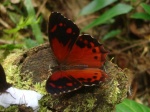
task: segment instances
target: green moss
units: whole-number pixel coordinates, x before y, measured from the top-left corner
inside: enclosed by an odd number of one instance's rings
[[[0,110],[3,112],[5,111],[5,108],[2,106],[0,106]]]
[[[116,65],[110,62],[107,62],[106,67],[106,71],[108,75],[108,81],[104,82],[98,86],[86,87],[76,91],[66,94],[58,96],[54,96],[49,94],[46,94],[45,87],[46,80],[45,79],[39,82],[34,81],[33,77],[33,73],[31,72],[20,73],[20,67],[17,66],[12,64],[13,62],[12,60],[17,57],[16,55],[14,56],[10,56],[9,59],[6,59],[4,68],[5,68],[7,76],[7,81],[13,83],[13,86],[19,88],[23,89],[34,90],[46,95],[39,101],[40,106],[39,108],[39,112],[45,112],[49,110],[47,109],[55,109],[59,111],[63,111],[66,112],[70,111],[75,112],[85,112],[87,111],[92,112],[90,111],[99,112],[112,112],[115,110],[114,108],[116,104],[122,102],[120,101],[126,97],[127,89],[126,87],[127,79],[125,75],[121,69]],[[41,57],[36,56],[31,58],[26,65],[26,70],[30,69],[30,66],[34,65],[38,68],[39,67],[40,68],[38,65],[42,63],[40,61]],[[37,77],[36,73],[35,72],[34,77],[37,78],[45,76],[45,73],[43,76],[39,75]],[[37,59],[31,64],[30,63],[32,59]],[[39,69],[34,70],[38,73],[44,73],[42,72],[37,70]],[[44,65],[42,67],[44,68],[46,61],[44,61]],[[34,62],[35,61],[40,63],[35,64]],[[41,56],[40,52],[36,52],[40,54],[39,56]],[[23,62],[25,63],[28,61],[26,60]]]
[[[12,112],[13,109],[13,112],[19,112],[19,109],[17,105],[11,105],[13,106],[9,106],[8,108],[5,108],[5,112]]]
[[[34,89],[38,91],[38,92],[42,94],[46,94],[47,93],[45,89],[46,80],[42,81],[40,84],[40,82],[36,82],[34,86]]]
[[[91,96],[91,97],[86,99],[87,103],[86,107],[87,105],[87,108],[89,108],[89,110],[93,109],[94,105],[95,107],[96,98],[95,98]]]
[[[3,108],[5,107],[0,106],[0,112],[23,112],[21,111],[26,110],[26,112],[33,112],[32,108],[28,107],[27,107],[24,105],[12,105],[7,108]]]
[[[42,94],[46,94],[45,87],[46,80],[42,81],[41,83],[37,82],[38,83],[33,83],[33,73],[29,72],[25,73],[20,73],[20,70],[21,66],[14,65],[13,63],[16,58],[17,57],[19,56],[16,56],[21,54],[19,53],[15,53],[10,55],[4,60],[3,65],[6,75],[7,82],[11,83],[13,87],[14,87],[27,90],[33,90],[38,92]],[[0,109],[1,111],[8,112],[20,112],[20,106],[16,105],[12,105],[7,108],[5,108],[1,106]],[[25,110],[28,110],[28,112],[33,112],[32,108],[28,109],[28,107],[25,107]],[[41,112],[43,112],[42,110]]]
[[[112,104],[116,103],[116,102],[118,99],[118,94],[120,93],[120,89],[118,88],[118,84],[119,85],[117,81],[114,80],[112,83],[111,89],[108,89],[110,90],[106,92],[110,92],[109,93],[107,97],[108,103]]]
[[[15,54],[17,53],[15,53],[8,56],[3,63],[4,68],[5,70],[7,81],[8,82],[14,85],[12,86],[17,88],[29,90],[34,90],[42,94],[45,94],[46,93],[45,88],[45,86],[46,80],[45,80],[40,83],[39,82],[33,83],[33,74],[32,72],[20,73],[21,66],[14,65],[13,63],[17,56],[18,58],[19,56],[21,53],[22,52]]]

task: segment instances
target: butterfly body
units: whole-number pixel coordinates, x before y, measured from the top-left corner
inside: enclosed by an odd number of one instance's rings
[[[104,63],[106,59],[106,57],[108,53],[100,43],[89,35],[80,35],[79,37],[79,28],[70,20],[69,20],[63,16],[59,13],[53,12],[55,13],[52,13],[49,19],[49,30],[48,28],[50,45],[58,64],[58,66],[54,67],[52,75],[48,78],[46,85],[46,90],[52,94],[60,94],[70,92],[77,89],[81,88],[83,86],[91,86],[96,85],[107,77],[106,73],[102,70],[100,69]]]

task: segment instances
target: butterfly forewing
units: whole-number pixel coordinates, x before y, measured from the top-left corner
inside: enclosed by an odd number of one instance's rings
[[[108,51],[106,51],[102,45],[103,44],[99,44],[99,42],[95,39],[94,39],[89,35],[81,35],[73,46],[73,48],[71,50],[69,55],[68,56],[66,60],[66,64],[71,65],[89,65],[87,66],[92,68],[95,67],[99,68],[103,65],[106,60],[106,57],[108,53]]]
[[[51,15],[49,19],[49,26],[48,30],[49,36],[50,45],[56,58],[59,63],[63,63],[63,61],[64,61],[66,57],[69,53],[77,39],[79,34],[79,29],[72,21],[67,19],[68,18],[63,17],[60,13],[53,12],[55,13],[51,13]]]

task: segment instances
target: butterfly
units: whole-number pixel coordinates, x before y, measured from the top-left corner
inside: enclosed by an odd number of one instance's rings
[[[6,75],[3,68],[1,64],[0,65],[0,93],[6,92],[7,89],[11,87],[11,84],[7,83],[6,79]]]
[[[48,34],[50,45],[50,46],[58,64],[58,66],[54,67],[52,74],[48,79],[46,83],[46,88],[47,92],[52,93],[50,94],[56,95],[70,92],[78,89],[84,86],[90,86],[97,85],[101,82],[104,81],[107,76],[107,75],[104,71],[100,69],[106,60],[106,57],[108,53],[104,48],[102,44],[100,44],[97,40],[93,38],[89,35],[84,34],[79,36],[79,28],[73,22],[57,12],[52,12],[49,18]]]

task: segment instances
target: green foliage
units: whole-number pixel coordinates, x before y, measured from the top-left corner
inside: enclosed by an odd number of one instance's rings
[[[106,24],[106,22],[107,22],[113,18],[119,15],[129,13],[127,12],[131,11],[132,7],[129,5],[121,3],[118,4],[108,10],[102,14],[96,19],[93,21],[88,25],[81,30],[84,31],[93,27],[98,26],[96,25]]]
[[[23,45],[15,44],[6,44],[4,45],[0,45],[0,49],[11,50],[18,48],[21,48],[22,46]]]
[[[150,108],[148,108],[148,107],[143,105],[131,100],[127,99],[124,100],[124,101],[116,106],[116,112],[150,112]]]
[[[12,37],[14,40],[18,37],[19,33],[18,32],[22,29],[26,28],[27,26],[37,24],[40,20],[40,18],[37,18],[39,19],[35,21],[35,19],[32,15],[32,17],[28,17],[26,18],[22,17],[18,23],[15,28],[9,29],[4,30],[5,33],[13,35],[12,36]],[[22,45],[8,44],[6,45],[4,45],[0,46],[0,48],[4,48],[4,46],[6,50],[7,49],[12,50],[16,48],[20,48],[24,45]],[[38,43],[34,41],[34,44],[32,39],[31,38],[29,43],[29,39],[25,39],[26,45],[29,49],[30,48],[34,46],[37,46],[38,44]]]
[[[116,3],[117,0],[94,0],[86,6],[81,10],[79,14],[80,16],[82,15],[86,15],[90,14],[107,7],[110,5],[114,6],[113,7],[108,9],[97,18],[95,19],[81,30],[81,32],[82,32],[96,26],[104,24],[111,24],[111,20],[115,21],[114,17],[116,17],[120,15],[129,13],[133,8],[131,5],[132,3],[136,2],[136,0],[132,0],[132,1],[127,0],[126,2],[128,2],[128,5],[123,3]],[[148,4],[144,3],[140,3],[141,7],[143,8],[145,12],[135,13],[131,15],[131,18],[138,19],[146,20],[150,20],[150,6]],[[111,31],[102,38],[102,41],[105,41],[106,40],[114,37],[121,33],[121,30],[117,29],[112,31]],[[134,9],[136,8],[135,6]]]
[[[12,12],[8,11],[8,15],[13,22],[17,25],[19,21],[22,21],[20,19],[22,18],[23,19],[21,15],[17,14],[16,12]]]
[[[142,13],[137,12],[139,13],[134,13],[131,17],[135,19],[149,20],[150,20],[150,6],[148,4],[142,3],[141,4],[141,5],[145,12],[140,12]]]
[[[116,1],[118,0],[93,0],[93,1],[81,10],[80,15],[83,15],[81,16],[85,15],[90,14],[103,8],[115,2]]]
[[[114,37],[121,33],[121,30],[117,29],[115,30],[113,30],[107,33],[102,39],[102,41],[105,41],[106,40]]]
[[[35,40],[28,38],[26,40],[25,38],[25,43],[28,48],[31,48],[38,45],[38,44]]]
[[[41,29],[38,24],[40,22],[41,18],[39,17],[37,18],[35,14],[35,12],[33,6],[31,2],[31,0],[26,0],[23,2],[26,10],[27,10],[27,15],[28,13],[27,17],[21,15],[25,15],[23,11],[22,13],[21,10],[15,5],[13,5],[12,4],[13,9],[18,13],[16,13],[9,11],[8,10],[8,15],[12,21],[16,24],[16,27],[11,29],[7,29],[3,31],[7,34],[7,37],[11,37],[13,38],[13,42],[11,45],[12,46],[12,44],[14,44],[14,46],[17,46],[13,43],[15,43],[16,38],[17,39],[21,36],[19,32],[20,30],[25,29],[28,27],[31,27],[33,33],[33,37],[34,36],[36,40],[30,39],[28,39],[24,37],[25,43],[27,48],[30,48],[38,45],[44,42],[42,35]],[[2,4],[6,6],[7,6],[11,5],[11,2],[10,1],[6,1]],[[16,48],[18,48],[13,46],[14,50]],[[10,45],[7,46],[7,50]],[[22,43],[22,47],[24,46]],[[4,48],[5,46],[1,46]],[[10,49],[12,49],[12,47],[11,47]]]
[[[37,24],[39,22],[39,18],[37,21],[34,21],[34,17],[32,16],[33,17],[28,17],[26,18],[22,17],[19,22],[16,26],[15,28],[4,30],[4,32],[11,34],[15,34],[16,33],[20,30],[32,24]]]
[[[38,44],[40,44],[44,42],[43,37],[42,39],[42,34],[41,29],[38,24],[31,24],[31,27],[34,35]],[[36,17],[35,12],[33,7],[32,2],[31,0],[25,0],[24,4],[26,8],[27,12],[29,16],[33,16],[34,18],[33,17],[34,21],[36,21]]]

